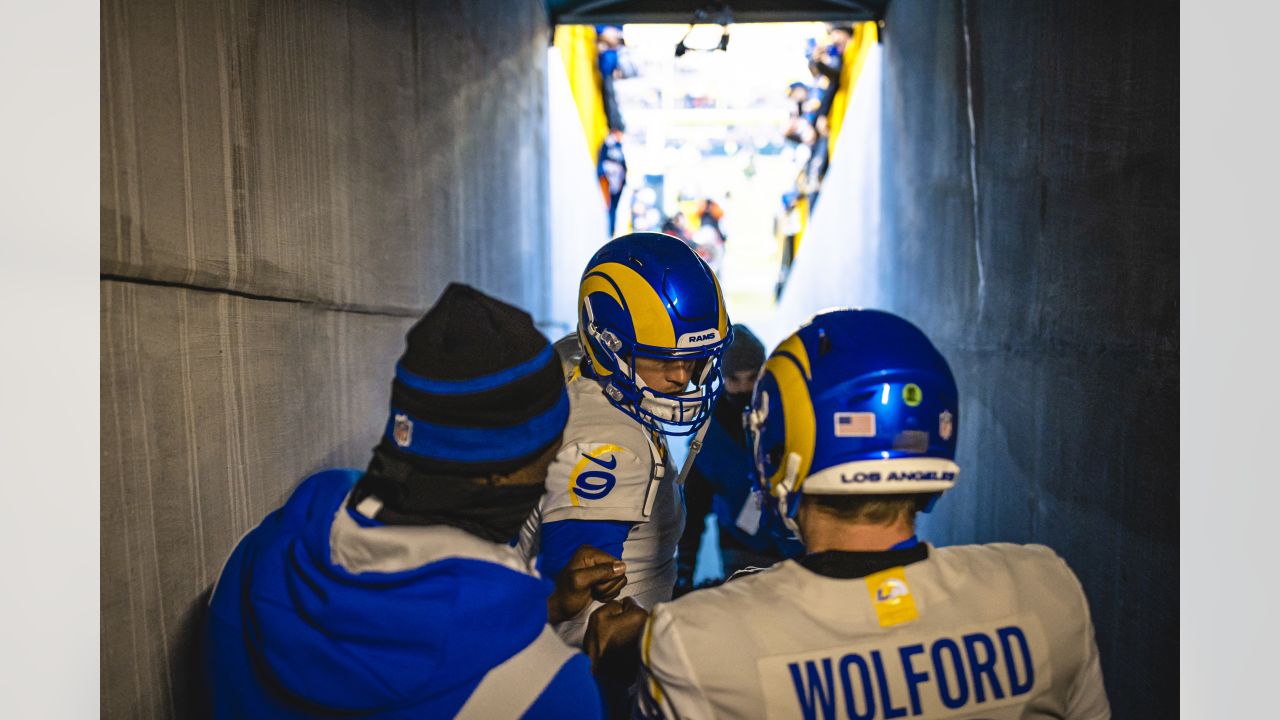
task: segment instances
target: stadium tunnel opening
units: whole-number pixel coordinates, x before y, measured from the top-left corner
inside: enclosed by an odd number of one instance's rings
[[[836,298],[814,294],[834,267],[825,257],[850,255],[874,244],[879,205],[880,92],[882,64],[878,22],[733,23],[728,9],[689,19],[721,22],[556,26],[548,56],[548,80],[553,256],[557,258],[559,333],[574,332],[577,273],[606,237],[648,231],[678,236],[705,259],[717,276],[733,321],[747,326],[771,348],[814,309],[839,304]],[[707,522],[693,581],[697,585],[724,579],[715,522]],[[684,463],[689,437],[671,441],[677,467]],[[582,201],[599,191],[603,209]],[[875,296],[874,277],[860,302]],[[822,193],[834,199],[817,210]]]

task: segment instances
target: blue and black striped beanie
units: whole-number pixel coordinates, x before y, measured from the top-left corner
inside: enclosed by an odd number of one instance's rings
[[[480,477],[511,472],[531,462],[557,442],[567,422],[569,405],[559,358],[527,313],[461,283],[451,283],[424,317],[407,332],[407,348],[397,364],[391,394],[391,410],[378,450],[415,468],[418,472],[436,476]]]

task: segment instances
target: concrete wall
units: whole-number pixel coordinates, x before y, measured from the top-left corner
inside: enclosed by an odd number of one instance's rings
[[[197,717],[201,690],[195,658],[201,607],[225,557],[239,537],[282,501],[304,475],[328,465],[364,465],[384,422],[392,369],[406,330],[451,279],[470,282],[545,318],[549,262],[545,75],[548,28],[541,2],[495,0],[421,3],[395,2],[104,0],[102,7],[101,200],[101,710],[105,718]]]
[[[1176,718],[1178,691],[1178,268],[1178,18],[1167,4],[1104,0],[1039,2],[892,0],[887,14],[884,110],[883,233],[875,275],[891,309],[915,321],[937,342],[956,372],[962,395],[960,482],[926,521],[925,535],[941,543],[996,541],[1039,542],[1055,548],[1077,572],[1090,600],[1112,707],[1117,718]]]
[[[610,239],[607,209],[604,202],[592,202],[601,194],[593,153],[588,144],[560,49],[553,46],[547,50],[548,82],[548,138],[549,152],[551,252],[555,259],[547,278],[550,294],[548,313],[549,323],[545,330],[554,340],[576,330],[578,315],[578,288],[583,271],[598,248]]]
[[[884,47],[878,44],[868,49],[853,95],[849,99],[840,135],[802,237],[803,252],[797,252],[789,271],[787,282],[770,321],[753,323],[752,327],[769,348],[774,347],[818,312],[833,307],[884,307],[887,301],[876,271],[882,236],[882,113],[884,70]]]

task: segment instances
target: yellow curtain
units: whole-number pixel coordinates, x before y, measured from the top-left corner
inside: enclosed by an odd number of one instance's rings
[[[828,158],[832,157],[855,86],[870,50],[878,41],[877,22],[869,21],[855,25],[854,34],[846,46],[842,59],[842,66],[838,92],[829,111],[829,127]]]
[[[797,199],[796,206],[796,210],[799,216],[800,222],[800,228],[795,237],[792,260],[797,256],[800,245],[808,225],[810,210],[810,197],[806,194],[801,196]]]
[[[555,29],[554,44],[560,51],[568,76],[571,89],[584,130],[593,162],[597,159],[598,153],[608,131],[602,96],[602,83],[599,73],[597,39],[594,27],[587,25],[561,25]]]

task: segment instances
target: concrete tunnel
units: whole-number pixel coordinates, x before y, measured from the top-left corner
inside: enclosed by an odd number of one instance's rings
[[[198,654],[201,612],[222,563],[236,542],[310,472],[329,466],[363,467],[385,419],[389,374],[406,330],[451,280],[467,282],[526,309],[554,335],[552,276],[563,264],[553,238],[547,47],[556,22],[687,21],[700,4],[675,0],[300,3],[260,0],[219,3],[104,0],[101,10],[101,713],[108,718],[199,717],[204,704]],[[1089,599],[1111,705],[1117,719],[1177,716],[1179,296],[1178,19],[1163,5],[1142,0],[1077,2],[756,0],[734,4],[735,20],[882,19],[878,222],[845,247],[836,228],[799,317],[830,305],[868,302],[910,318],[938,344],[956,373],[962,396],[961,481],[928,518],[922,536],[936,545],[1002,541],[1049,544],[1076,570]]]

